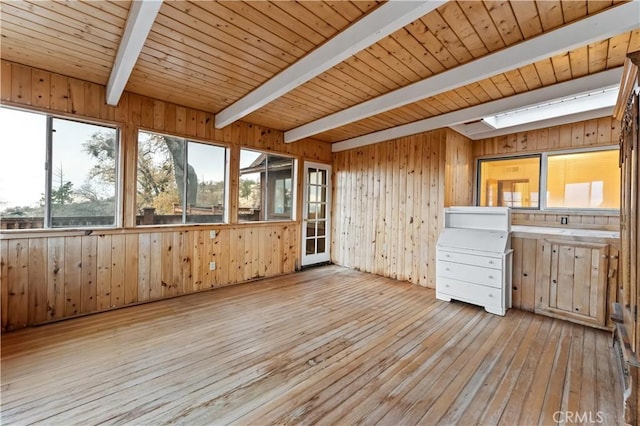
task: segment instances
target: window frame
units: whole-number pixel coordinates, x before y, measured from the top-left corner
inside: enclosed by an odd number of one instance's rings
[[[138,195],[137,187],[138,183],[138,171],[139,137],[140,133],[152,134],[180,139],[183,141],[184,163],[188,166],[188,144],[189,142],[222,148],[224,149],[224,193],[223,197],[224,201],[224,208],[222,222],[187,222],[187,209],[182,205],[181,223],[153,224],[136,224],[134,219],[134,227],[139,228],[165,227],[206,226],[217,226],[230,224],[230,179],[231,157],[231,147],[227,144],[222,143],[215,141],[208,141],[158,131],[140,127],[136,128],[135,151],[136,155],[135,158],[136,171],[134,180],[135,184],[135,200],[134,204],[136,204]],[[185,179],[183,183],[183,193],[187,194],[187,180],[185,174]],[[134,216],[138,215],[138,211],[134,211]],[[186,196],[184,200],[186,205]]]
[[[123,203],[124,185],[123,179],[125,166],[122,139],[122,127],[120,123],[103,120],[57,114],[13,105],[1,104],[1,108],[44,116],[46,122],[44,143],[45,157],[45,172],[44,193],[45,203],[43,215],[43,224],[42,228],[16,229],[2,229],[0,232],[35,232],[68,231],[94,229],[115,229],[123,227]],[[52,227],[52,220],[51,197],[53,181],[53,169],[51,165],[53,157],[53,119],[83,124],[112,128],[116,133],[115,138],[116,150],[116,179],[114,199],[114,223],[110,225],[88,225],[82,226],[76,225],[65,227]]]
[[[547,188],[548,164],[548,157],[557,155],[604,151],[619,151],[619,145],[608,145],[570,149],[564,149],[553,151],[547,151],[518,154],[504,154],[483,156],[476,158],[475,167],[473,191],[474,206],[479,206],[480,186],[481,181],[480,172],[480,165],[482,161],[505,160],[536,157],[540,157],[539,196],[539,208],[528,207],[524,208],[512,207],[512,209],[518,212],[547,212],[555,214],[585,214],[604,215],[619,214],[620,209],[575,208],[548,207],[546,198]]]
[[[245,146],[240,146],[238,154],[238,186],[239,188],[242,167],[240,165],[240,159],[243,150],[263,154],[267,156],[265,164],[266,188],[261,188],[261,193],[267,194],[264,200],[264,205],[260,207],[265,211],[265,219],[254,221],[240,221],[240,218],[236,211],[236,222],[240,225],[263,223],[293,222],[297,221],[298,213],[298,197],[297,199],[299,175],[298,177],[299,165],[299,160],[297,156],[285,153],[263,150],[257,148]],[[291,178],[292,180],[292,192],[291,196],[292,202],[290,219],[286,217],[280,218],[272,218],[276,214],[270,211],[271,205],[268,200],[269,196],[268,160],[269,156],[273,156],[285,158],[289,158],[292,162]],[[240,191],[237,194],[238,207],[239,205]]]

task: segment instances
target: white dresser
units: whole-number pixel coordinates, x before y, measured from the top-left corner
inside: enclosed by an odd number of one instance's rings
[[[511,217],[509,207],[451,207],[444,210],[444,228],[437,242],[436,269],[436,298],[446,301],[457,300],[483,306],[487,312],[504,316],[511,305],[512,255],[510,240]]]

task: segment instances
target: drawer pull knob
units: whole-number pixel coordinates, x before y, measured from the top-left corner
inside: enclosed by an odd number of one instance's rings
[[[489,275],[489,279],[493,279],[495,277],[493,275]]]
[[[449,254],[445,254],[445,257],[450,257],[450,255]]]
[[[493,294],[489,294],[488,296],[489,298],[493,298]]]
[[[488,261],[489,264],[493,264],[494,262],[491,260]]]
[[[450,270],[447,266],[445,269],[445,271],[449,271]]]

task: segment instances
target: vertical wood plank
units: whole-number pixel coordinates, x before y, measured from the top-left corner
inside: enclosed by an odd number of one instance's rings
[[[120,234],[111,236],[111,271],[110,294],[110,306],[113,307],[125,305],[125,276],[126,242],[125,235]]]
[[[112,260],[111,258],[112,254],[111,235],[99,235],[97,242],[97,274],[96,278],[97,304],[96,306],[97,310],[104,310],[111,307],[111,283],[112,279],[111,274]]]
[[[182,237],[181,260],[181,271],[182,275],[181,280],[182,282],[181,293],[189,293],[194,291],[193,275],[192,271],[193,245],[193,232],[188,230],[183,233]]]
[[[203,285],[203,260],[204,241],[203,237],[206,231],[208,237],[209,231],[201,230],[192,231],[191,242],[191,252],[192,282],[192,287],[193,291],[198,291],[204,288]]]
[[[543,240],[537,240],[536,261],[536,276],[535,299],[535,306],[536,310],[549,306],[550,285],[551,279],[551,244]]]
[[[69,94],[68,79],[64,77],[57,74],[51,74],[51,80],[50,105],[52,110],[59,112],[68,112],[69,100]]]
[[[102,104],[103,97],[101,97],[100,86],[95,84],[84,82],[83,84],[85,112],[87,116],[98,118],[102,118]]]
[[[73,78],[69,78],[68,82],[69,90],[69,97],[68,101],[69,105],[68,109],[72,114],[85,115],[85,108],[84,85],[82,81]]]
[[[31,238],[29,241],[29,264],[28,268],[29,288],[29,300],[28,305],[29,313],[28,322],[30,325],[42,323],[47,320],[47,238]],[[3,279],[7,281],[7,275],[3,273]],[[4,282],[3,286],[7,285]]]
[[[50,107],[51,95],[51,82],[50,73],[40,70],[33,69],[32,74],[31,104],[38,107],[47,109]]]
[[[31,82],[32,77],[31,72],[31,68],[29,67],[17,64],[13,64],[11,77],[11,101],[24,105],[29,105],[32,99],[31,90],[32,89]]]
[[[512,303],[513,308],[521,308],[522,288],[522,279],[523,275],[522,270],[522,265],[523,259],[526,255],[523,251],[523,238],[512,238],[513,260],[513,280]]]
[[[557,303],[557,308],[563,310],[568,311],[572,311],[575,258],[575,247],[572,246],[558,245],[558,280]]]
[[[97,310],[97,241],[98,237],[94,235],[82,236],[82,277],[81,300],[81,313],[93,312]]]
[[[548,306],[554,308],[558,306],[558,294],[559,262],[560,255],[559,250],[559,246],[556,244],[550,244],[551,252],[551,268],[549,290],[549,301]]]
[[[12,330],[22,328],[26,326],[28,322],[29,280],[28,276],[29,254],[28,239],[9,239],[7,261],[7,274],[6,278],[8,282],[8,316],[7,329]]]
[[[164,297],[171,295],[171,288],[173,283],[174,273],[173,248],[173,232],[163,232],[160,236],[162,246],[161,255],[161,281],[162,291],[161,296]]]
[[[521,272],[522,273],[520,298],[521,305],[521,309],[529,311],[534,311],[535,303],[535,287],[536,265],[536,260],[537,240],[527,238],[522,240],[522,250],[523,254]]]
[[[138,288],[137,295],[139,301],[144,301],[149,300],[150,296],[151,263],[151,234],[146,232],[138,234],[138,267],[137,284]]]
[[[128,234],[123,237],[125,237],[125,242],[124,251],[125,255],[124,276],[123,280],[124,294],[124,303],[125,305],[137,302],[138,300],[138,292],[139,288],[138,277],[139,253],[140,253],[139,242],[139,234]]]
[[[574,277],[573,288],[572,307],[571,312],[589,315],[590,299],[591,294],[590,290],[591,284],[591,258],[592,250],[584,247],[575,247],[574,262]]]
[[[81,311],[82,264],[82,237],[78,236],[70,236],[65,238],[65,267],[64,290],[65,303],[64,314],[65,317],[78,315]]]
[[[163,268],[165,264],[164,260],[163,233],[155,232],[150,234],[150,247],[149,256],[150,260],[149,275],[149,299],[156,299],[162,297],[163,293],[163,279],[164,275]]]
[[[64,298],[65,254],[65,242],[64,237],[52,237],[48,238],[47,293],[47,320],[58,319],[64,317]]]
[[[219,259],[220,266],[218,267],[216,276],[218,281],[208,283],[211,285],[228,285],[231,281],[230,274],[231,270],[230,265],[231,248],[230,250],[231,238],[230,240],[231,232],[229,229],[224,229],[219,232],[214,242],[215,243],[212,248],[216,258]]]
[[[2,61],[0,64],[1,67],[0,70],[2,77],[0,80],[0,99],[7,101],[12,100],[12,82],[13,78],[12,71],[12,64],[8,62]],[[2,323],[5,324],[5,322]]]
[[[5,331],[8,324],[8,294],[9,290],[8,273],[8,240],[0,240],[0,291],[1,289],[0,298],[0,307],[1,329]]]

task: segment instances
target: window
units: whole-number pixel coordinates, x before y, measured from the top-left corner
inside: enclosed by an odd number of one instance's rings
[[[540,156],[518,158],[487,160],[480,160],[479,199],[479,206],[500,206],[520,208],[539,208],[539,200]]]
[[[528,156],[479,160],[478,171],[477,204],[481,206],[506,206],[515,208],[552,209],[595,209],[608,210],[619,209],[620,201],[620,175],[618,165],[618,149],[596,149],[567,152],[550,153]]]
[[[240,222],[255,221],[292,220],[294,208],[293,198],[294,180],[294,158],[279,156],[243,149],[240,156],[239,203],[238,219]]]
[[[547,207],[552,208],[603,209],[620,209],[620,172],[618,166],[619,154],[617,150],[574,153],[568,154],[548,155],[547,180]]]
[[[138,138],[137,194],[136,202],[138,210],[137,224],[144,225],[198,223],[222,223],[226,221],[226,179],[227,149],[224,147],[202,143],[171,136],[139,131]]]
[[[1,107],[0,112],[0,126],[2,137],[2,153],[0,157],[0,222],[3,229],[115,226],[118,189],[118,133],[117,128],[57,118],[51,116]]]

